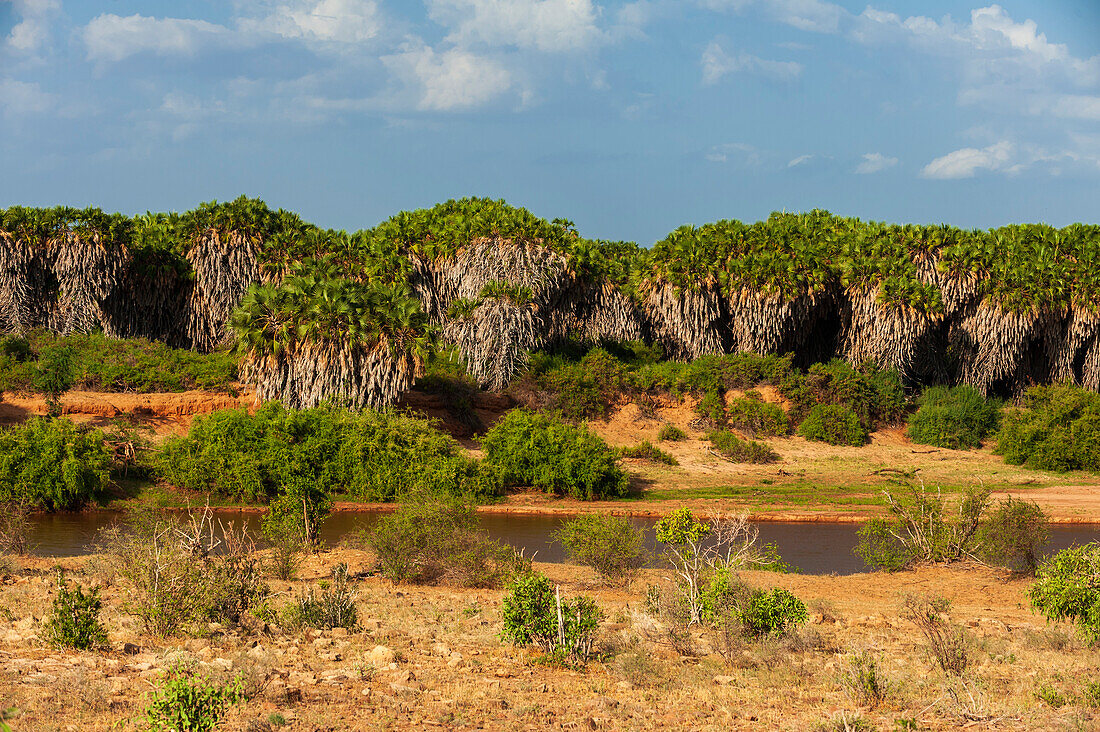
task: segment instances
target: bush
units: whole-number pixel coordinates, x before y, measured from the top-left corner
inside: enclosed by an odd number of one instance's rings
[[[869,652],[865,651],[851,658],[848,671],[842,676],[842,681],[847,691],[858,704],[873,709],[883,704],[891,693],[893,686],[887,679],[879,667],[876,658]]]
[[[556,494],[565,494],[584,501],[625,495],[629,480],[616,463],[616,452],[599,437],[585,428],[568,425],[556,417],[516,409],[495,425],[482,439],[487,465],[499,469],[506,484],[535,486]]]
[[[726,406],[726,419],[729,426],[745,432],[749,437],[764,436],[779,436],[788,434],[790,428],[787,416],[781,407],[764,402],[758,398],[746,397],[729,400]]]
[[[950,611],[950,604],[946,599],[935,597],[928,599],[909,596],[905,601],[905,611],[908,619],[914,623],[925,638],[928,649],[936,662],[944,672],[960,676],[971,661],[971,639],[963,628],[948,621],[944,616]]]
[[[196,672],[192,667],[177,665],[168,670],[167,674],[150,695],[149,704],[146,710],[146,721],[152,729],[167,732],[210,732],[218,727],[222,717],[229,707],[243,700],[242,682],[238,680],[228,683],[220,683]]]
[[[648,441],[644,441],[638,445],[630,448],[621,448],[620,453],[623,457],[647,460],[651,462],[674,466],[678,465],[678,461],[670,454],[656,447]]]
[[[586,663],[590,659],[595,638],[603,614],[594,601],[584,596],[563,600],[558,589],[542,573],[528,572],[516,578],[502,601],[503,628],[501,637],[517,645],[535,645],[555,660],[580,664]]]
[[[618,585],[629,585],[649,557],[644,542],[644,534],[627,519],[599,514],[589,514],[569,521],[562,525],[555,534],[555,538],[564,546],[570,560],[593,568],[604,581]]]
[[[658,441],[683,441],[687,436],[685,432],[677,426],[671,424],[667,424],[662,426],[658,433],[657,438]]]
[[[281,619],[284,624],[292,628],[306,627],[320,629],[344,628],[353,630],[357,624],[357,611],[354,603],[355,593],[348,588],[348,569],[346,564],[340,563],[333,568],[330,583],[322,583],[321,591],[319,595],[311,588],[298,597],[296,601],[285,608]]]
[[[979,530],[977,538],[981,556],[988,562],[1002,566],[1021,574],[1034,574],[1038,564],[1039,553],[1049,540],[1048,520],[1044,512],[1034,502],[1030,503],[1008,497],[1001,502],[987,517]]]
[[[756,635],[783,635],[796,626],[804,624],[807,619],[807,611],[803,602],[784,588],[774,588],[768,592],[758,588],[751,593],[740,616],[742,622],[747,632]]]
[[[41,354],[32,379],[32,385],[36,391],[40,392],[44,395],[48,413],[52,417],[60,416],[62,412],[60,401],[61,396],[72,388],[74,377],[74,355],[72,349],[67,347],[62,347],[49,350]]]
[[[1028,388],[1022,409],[1008,410],[1003,417],[995,451],[1004,456],[1006,462],[1036,469],[1063,472],[1074,470],[1100,471],[1100,395],[1070,384],[1051,385]]]
[[[896,370],[879,368],[869,364],[856,368],[837,358],[829,362],[812,365],[803,378],[787,378],[780,387],[781,392],[792,402],[792,410],[795,416],[807,414],[814,405],[831,405],[845,407],[847,411],[854,412],[866,432],[878,426],[898,421],[905,412],[906,398],[900,376]]]
[[[1044,614],[1049,620],[1074,622],[1082,636],[1091,644],[1100,643],[1100,542],[1091,543],[1062,550],[1038,566],[1036,580],[1028,591],[1032,606]]]
[[[44,638],[49,642],[59,647],[86,650],[103,646],[107,640],[106,631],[99,618],[99,613],[102,605],[97,587],[92,589],[86,594],[77,584],[70,587],[65,578],[63,572],[59,570],[57,574],[56,594],[52,602],[51,612],[43,624]]]
[[[733,462],[759,464],[775,463],[780,456],[769,446],[763,443],[743,440],[728,431],[713,431],[708,434],[707,438],[715,449],[724,457]]]
[[[868,434],[858,415],[846,406],[831,404],[819,404],[811,409],[805,420],[798,426],[798,434],[808,440],[819,441],[834,445],[862,446],[867,442]]]
[[[473,506],[457,500],[441,501],[424,498],[401,504],[395,512],[380,517],[367,534],[366,541],[377,554],[382,576],[396,583],[430,584],[436,583],[469,587],[498,587],[528,565],[511,547],[491,539],[478,529],[478,519]]]
[[[104,443],[104,435],[99,431],[80,428],[67,419],[46,419],[32,418],[22,424],[0,430],[0,503],[13,502],[39,510],[74,510],[81,507],[108,484],[112,457]]]
[[[588,352],[579,363],[564,365],[546,374],[541,380],[541,386],[554,394],[547,408],[559,411],[565,418],[574,420],[596,417],[601,418],[606,417],[610,409],[626,390],[626,366],[604,349],[597,348]]]
[[[912,442],[953,449],[979,448],[983,440],[996,429],[1001,407],[997,401],[988,399],[971,386],[960,386],[952,388],[937,386],[925,390],[918,399],[919,408],[910,418],[907,433]]]
[[[914,560],[908,549],[895,534],[896,525],[893,520],[875,517],[863,524],[857,532],[858,542],[853,551],[871,568],[891,572],[899,571],[907,567]]]
[[[31,548],[30,543],[31,522],[29,517],[30,511],[26,504],[14,502],[0,502],[0,555],[13,554],[21,556],[28,554]]]

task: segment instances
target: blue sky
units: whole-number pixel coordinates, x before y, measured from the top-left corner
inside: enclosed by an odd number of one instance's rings
[[[821,208],[869,219],[985,227],[1020,221],[1097,222],[1100,203],[1100,3],[1095,0],[1004,0],[999,4],[937,0],[632,0],[234,0],[178,2],[115,0],[0,0],[0,205],[94,205],[127,213],[187,209],[202,201],[251,194],[329,228],[368,227],[393,213],[468,194],[501,197],[546,217],[571,217],[586,236],[653,242],[683,223],[764,218],[770,211]]]

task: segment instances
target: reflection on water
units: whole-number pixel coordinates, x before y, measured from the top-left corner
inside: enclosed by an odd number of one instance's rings
[[[783,523],[763,522],[757,524],[762,542],[775,544],[784,561],[809,574],[851,574],[867,570],[865,564],[853,553],[858,525],[825,523]],[[32,542],[36,554],[43,556],[70,556],[88,553],[97,531],[117,520],[117,514],[99,512],[83,514],[61,514],[37,516],[33,519]],[[534,556],[537,561],[560,562],[564,560],[562,547],[553,540],[553,534],[568,517],[528,515],[486,514],[481,517],[481,526],[493,537],[525,550],[527,556]],[[334,513],[323,525],[322,536],[326,543],[334,546],[346,534],[369,527],[379,514],[374,511]],[[1048,553],[1076,544],[1100,540],[1100,526],[1056,526],[1051,528],[1051,541],[1047,548]],[[218,511],[218,518],[239,525],[243,522],[254,534],[259,532],[259,516],[235,511]],[[656,518],[633,518],[633,522],[645,531],[651,551],[657,549],[653,528]]]

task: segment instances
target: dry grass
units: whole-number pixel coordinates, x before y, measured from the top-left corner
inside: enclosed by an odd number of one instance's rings
[[[172,660],[184,654],[208,665],[213,674],[244,674],[253,698],[232,711],[225,728],[240,731],[279,713],[289,730],[454,728],[517,729],[814,729],[839,717],[862,718],[873,729],[897,729],[896,720],[916,719],[920,730],[1063,728],[1072,717],[1085,730],[1100,722],[1097,711],[1086,704],[1086,682],[1100,673],[1096,652],[1058,633],[1026,609],[1026,584],[982,569],[927,569],[890,575],[823,577],[744,573],[752,584],[786,586],[808,602],[812,622],[793,640],[743,641],[723,657],[710,634],[692,632],[695,655],[681,656],[644,615],[644,580],[631,591],[599,589],[590,570],[559,565],[539,565],[568,592],[593,594],[608,614],[599,645],[608,658],[580,672],[541,664],[535,653],[500,643],[500,591],[393,586],[372,576],[355,580],[361,629],[346,636],[340,631],[272,632],[249,636],[227,628],[212,628],[207,637],[158,640],[142,635],[140,623],[119,613],[126,588],[115,585],[103,591],[112,650],[105,653],[59,653],[30,638],[48,607],[49,561],[30,559],[26,573],[0,589],[0,647],[0,706],[18,708],[17,730],[132,728],[151,683]],[[939,594],[952,600],[950,620],[966,627],[977,639],[973,662],[962,677],[947,676],[929,659],[900,606],[905,593]],[[872,652],[892,691],[876,709],[861,708],[843,682],[852,656]],[[340,550],[305,559],[298,582],[273,582],[280,604],[345,560],[354,575],[370,569],[374,558],[363,552]],[[1070,700],[1056,710],[1035,696],[1045,684]],[[369,654],[377,644],[394,651],[394,663],[377,665]],[[88,559],[64,560],[75,580],[95,564]],[[124,642],[142,647],[136,656],[121,652]]]

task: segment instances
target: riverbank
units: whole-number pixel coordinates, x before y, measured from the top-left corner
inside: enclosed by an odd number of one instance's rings
[[[58,560],[82,584],[109,582],[102,593],[109,648],[101,653],[57,651],[40,641],[40,621],[48,610],[54,560],[26,559],[24,571],[0,584],[0,683],[16,729],[137,729],[149,691],[169,665],[186,659],[217,678],[243,677],[250,698],[230,710],[226,730],[523,729],[662,729],[840,730],[837,719],[863,719],[864,729],[1088,729],[1100,719],[1082,700],[1086,683],[1100,674],[1100,658],[1076,640],[1068,626],[1050,626],[1027,608],[1027,581],[977,566],[933,567],[898,573],[823,577],[747,572],[742,576],[753,585],[786,588],[807,602],[810,622],[789,640],[743,640],[724,654],[713,636],[697,630],[674,644],[645,609],[646,584],[662,581],[663,571],[649,570],[627,590],[602,588],[587,567],[538,564],[567,594],[589,594],[605,612],[597,648],[602,658],[579,671],[544,665],[533,650],[512,647],[499,641],[501,591],[393,585],[369,574],[375,559],[367,552],[340,550],[307,557],[295,582],[269,581],[280,605],[323,580],[338,561],[349,565],[360,623],[351,630],[285,632],[273,626],[251,630],[211,625],[198,637],[158,639],[144,634],[137,619],[125,613],[126,588],[110,577],[110,566],[95,557]],[[949,618],[969,635],[971,663],[960,677],[944,673],[933,663],[916,628],[905,618],[900,604],[908,593],[949,599]],[[889,691],[883,704],[871,709],[848,682],[854,657],[866,651],[874,660]],[[1069,702],[1057,707],[1037,696],[1042,688],[1052,689]]]

